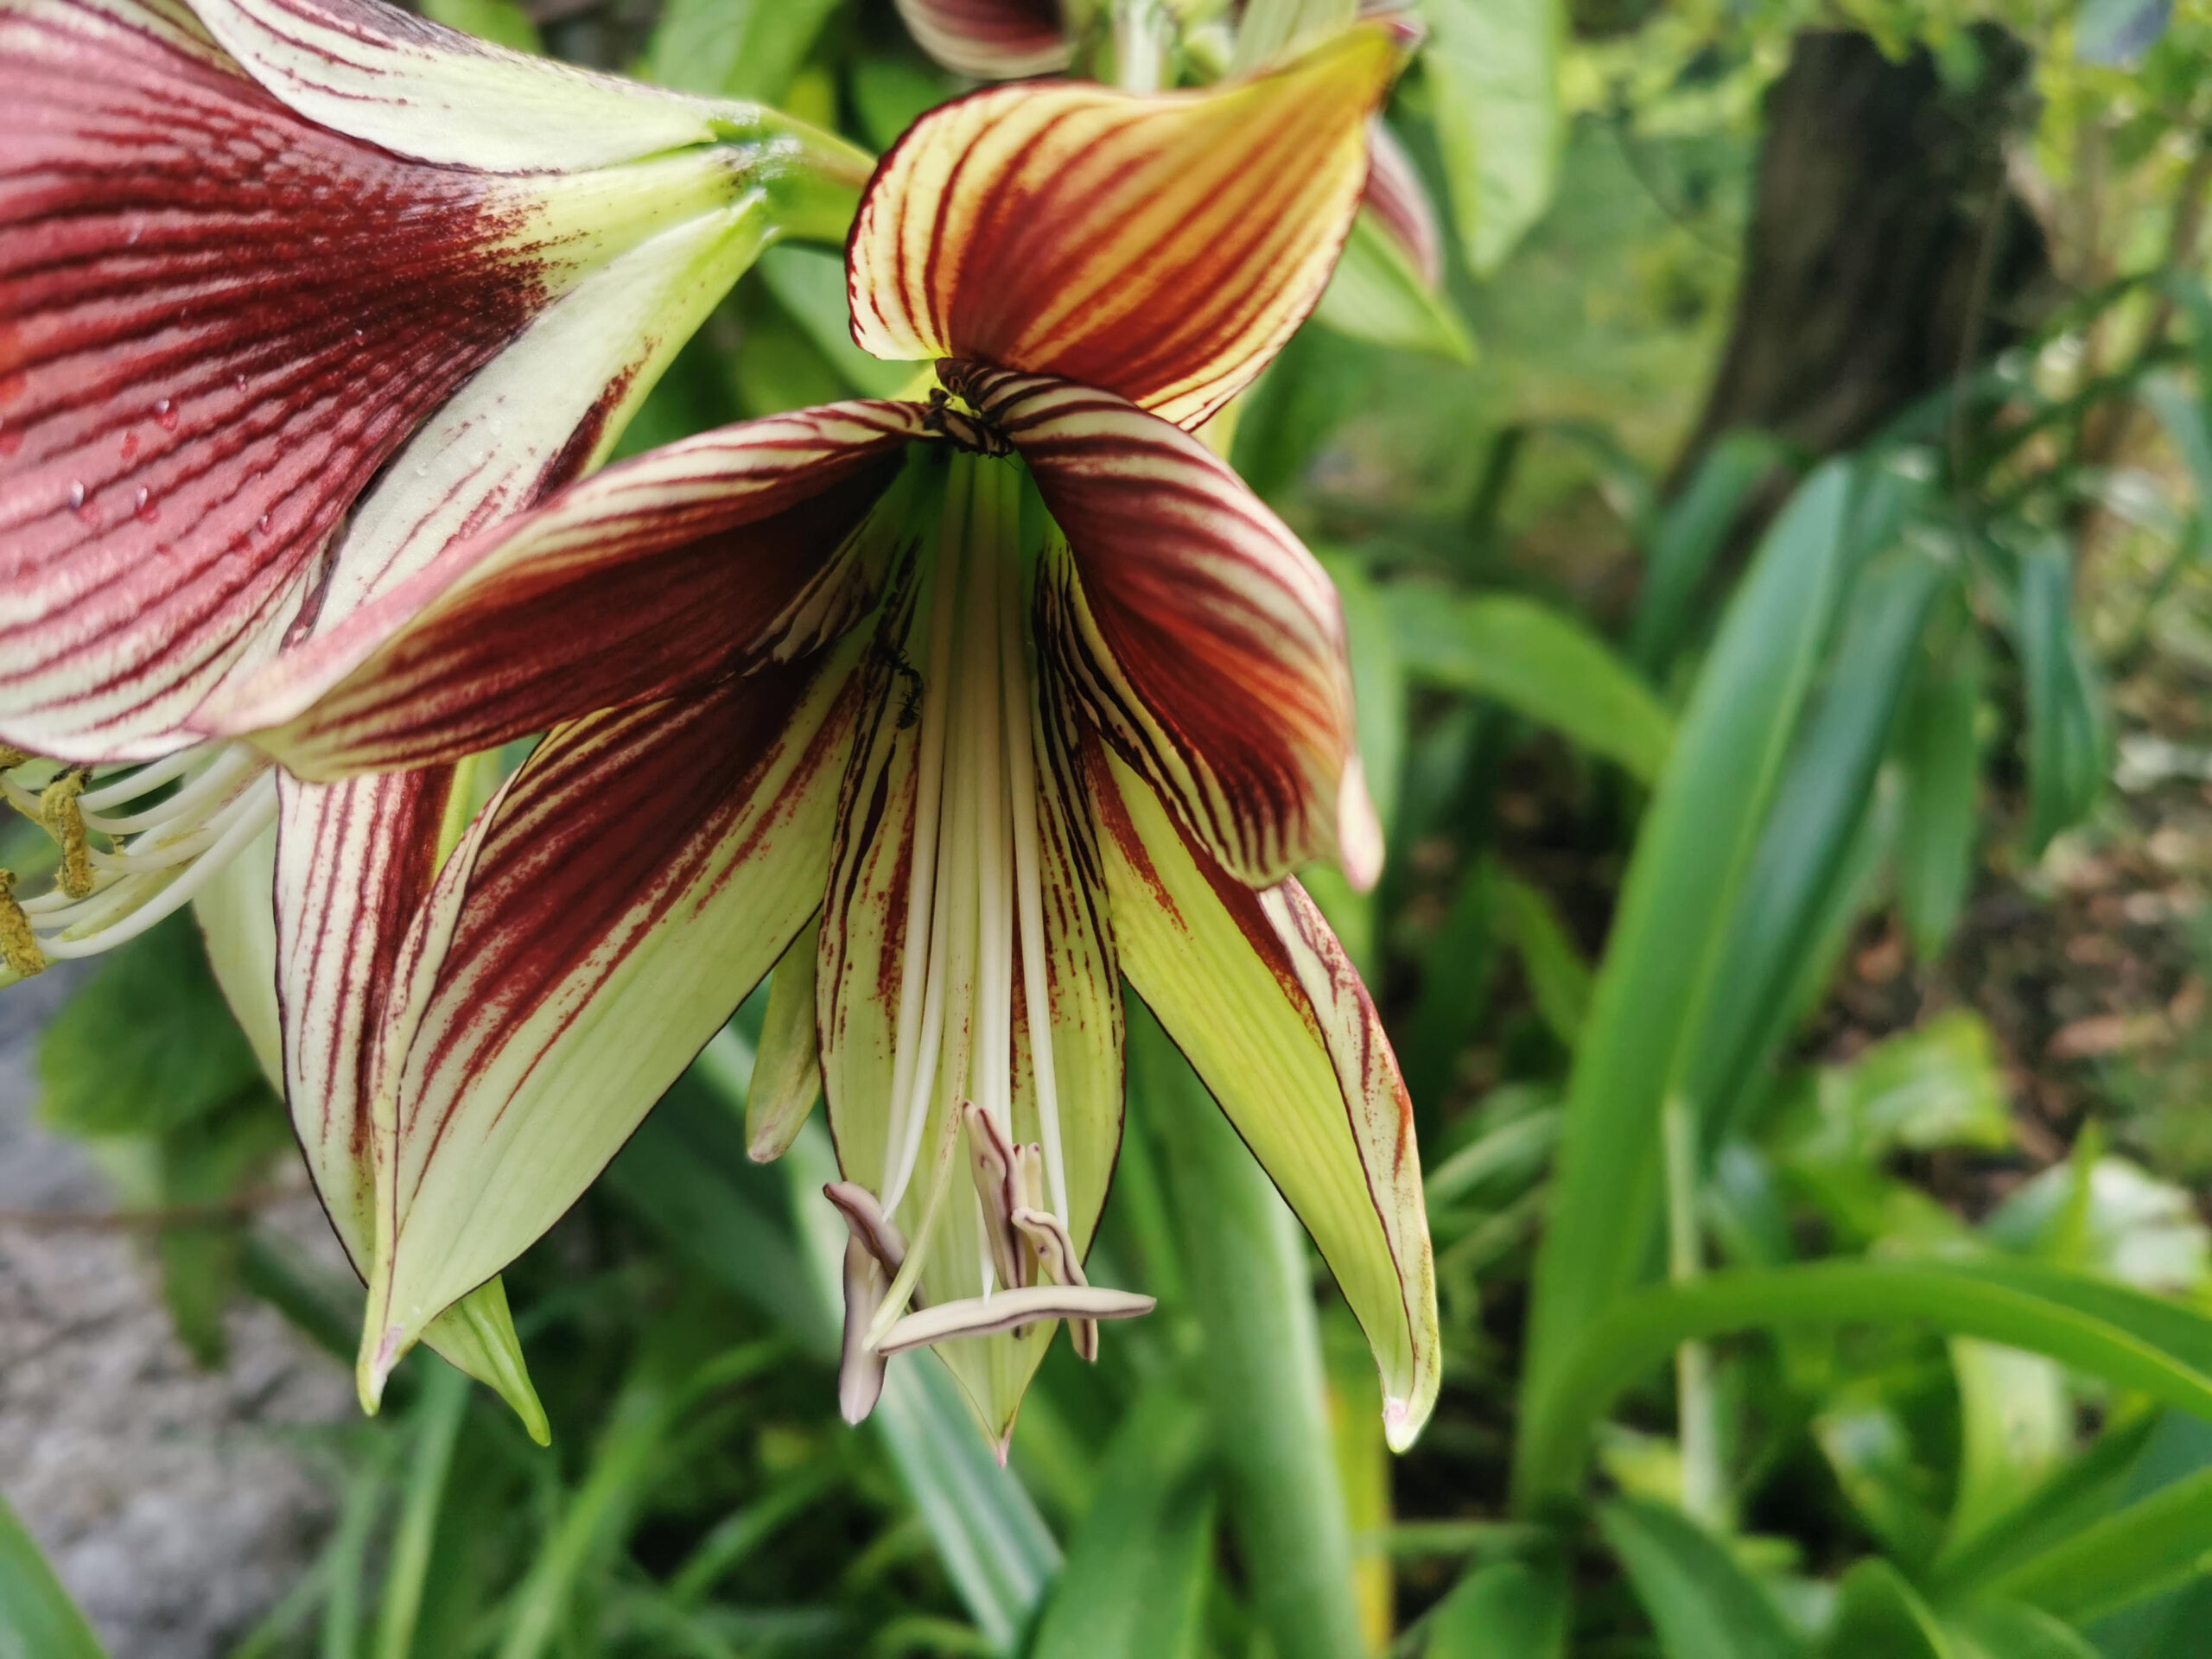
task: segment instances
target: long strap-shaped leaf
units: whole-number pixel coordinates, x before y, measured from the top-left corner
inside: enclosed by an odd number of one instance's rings
[[[1624,1389],[1660,1365],[1681,1343],[1770,1326],[1924,1320],[1951,1334],[1975,1337],[2035,1352],[2199,1415],[2212,1415],[2212,1320],[2138,1293],[2047,1269],[2020,1272],[2017,1264],[1909,1262],[1826,1262],[1783,1268],[1727,1273],[1681,1285],[1655,1287],[1620,1300],[1586,1328],[1554,1367],[1548,1389],[1530,1399],[1523,1417],[1523,1500],[1535,1500],[1572,1487],[1589,1432]]]
[[[1549,1224],[1535,1264],[1522,1401],[1524,1424],[1547,1415],[1568,1349],[1635,1279],[1657,1215],[1660,1119],[1667,1096],[1688,1071],[1689,1034],[1700,1029],[1727,942],[1728,919],[1746,874],[1823,648],[1850,557],[1846,527],[1851,474],[1834,463],[1806,483],[1773,529],[1728,614],[1681,725],[1630,869],[1571,1078]],[[1540,1481],[1571,1480],[1572,1470],[1543,1469],[1535,1443],[1524,1436],[1515,1483],[1522,1503],[1537,1497]]]

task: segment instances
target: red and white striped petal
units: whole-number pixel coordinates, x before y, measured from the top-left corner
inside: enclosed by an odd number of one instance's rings
[[[1387,1437],[1401,1451],[1417,1437],[1436,1400],[1441,1365],[1433,1270],[1409,1099],[1375,1007],[1334,935],[1295,881],[1254,893],[1189,841],[1144,780],[1102,747],[1091,753],[1115,931],[1123,972],[1192,1065],[1313,1237],[1366,1333],[1382,1377]]]
[[[1041,377],[956,368],[944,372],[1007,435],[1027,464],[1070,550],[1048,556],[1040,584],[1041,637],[1082,708],[1124,757],[1147,775],[1216,858],[1251,887],[1268,886],[1314,858],[1336,856],[1357,887],[1371,886],[1382,862],[1382,836],[1357,766],[1351,688],[1340,603],[1326,573],[1281,523],[1199,440],[1109,394]]]
[[[493,800],[448,861],[410,929],[379,1036],[372,1080],[378,1227],[359,1379],[366,1400],[434,1316],[504,1267],[563,1215],[804,924],[821,898],[837,791],[856,706],[852,671],[866,636],[837,650],[672,700],[592,716],[555,731]]]
[[[1072,43],[1065,33],[1058,0],[896,0],[898,10],[914,39],[931,58],[957,73],[980,79],[1011,79],[1053,73],[1066,67],[1072,56]]]
[[[1357,206],[1368,170],[1364,124],[1399,70],[1406,36],[1396,24],[1360,24],[1277,72],[1206,92],[1141,96],[1075,83],[988,90],[926,114],[885,157],[868,190],[849,245],[849,283],[855,340],[886,359],[954,357],[1052,373],[1112,391],[1185,427],[1197,425],[1252,379],[1319,301]]]
[[[1382,117],[1372,117],[1368,127],[1370,168],[1363,205],[1407,257],[1408,264],[1428,289],[1434,291],[1442,281],[1443,260],[1441,230],[1433,202],[1412,159]]]
[[[386,1009],[397,957],[411,917],[431,887],[454,776],[450,766],[331,785],[304,785],[280,775],[270,954],[275,965],[285,1095],[310,1176],[347,1256],[365,1277],[376,1248],[368,1066],[371,1039]],[[425,1332],[426,1341],[454,1364],[501,1392],[541,1444],[550,1438],[545,1416],[524,1369],[501,1286],[494,1278],[441,1315]]]
[[[586,462],[772,227],[729,160],[704,150],[600,175],[504,177],[408,161],[302,118],[238,71],[178,8],[126,0],[22,0],[0,13],[0,735],[16,745],[73,759],[142,758],[177,747],[179,723],[226,677],[265,661],[289,627],[341,611],[389,570],[499,510],[511,511]],[[325,564],[329,538],[379,472],[353,523],[365,575]],[[433,443],[397,452],[442,406]]]
[[[249,733],[299,776],[326,777],[451,760],[603,709],[666,696],[772,658],[797,656],[836,636],[868,607],[906,523],[906,490],[896,488],[909,442],[930,436],[914,404],[855,402],[770,417],[671,444],[572,486],[525,516],[444,550],[422,568],[211,702],[200,717],[214,729]]]
[[[375,0],[191,0],[192,9],[221,46],[283,102],[315,121],[410,157],[493,171],[536,173],[599,168],[693,146],[753,142],[810,151],[808,160],[861,168],[849,181],[859,184],[866,164],[844,146],[807,145],[793,125],[760,106],[702,99],[592,73],[482,41]],[[130,0],[97,0],[119,9]]]

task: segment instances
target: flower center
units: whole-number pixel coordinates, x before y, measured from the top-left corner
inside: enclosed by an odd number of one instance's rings
[[[1068,1196],[1052,1058],[1040,875],[1036,764],[1032,735],[1033,687],[1025,634],[1018,466],[969,452],[952,457],[930,601],[904,953],[896,1032],[890,1134],[881,1191],[887,1213],[897,1209],[914,1178],[933,1105],[950,1121],[961,1102],[972,1102],[1007,1157],[1020,1162],[1031,1153],[1015,1130],[1014,1090],[1016,966],[1031,1051],[1038,1169],[1051,1213],[1065,1224]],[[986,1224],[981,1288],[1008,1287],[1004,1254],[988,1249],[995,1226]]]

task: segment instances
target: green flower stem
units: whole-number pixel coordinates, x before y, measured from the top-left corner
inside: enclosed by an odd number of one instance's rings
[[[1181,1242],[1192,1307],[1204,1332],[1209,1402],[1229,1487],[1230,1513],[1248,1570],[1256,1611],[1281,1659],[1357,1659],[1363,1651],[1355,1597],[1351,1533],[1328,1421],[1323,1357],[1305,1240],[1287,1206],[1147,1011],[1132,1005],[1129,1039],[1131,1078],[1162,1155]]]

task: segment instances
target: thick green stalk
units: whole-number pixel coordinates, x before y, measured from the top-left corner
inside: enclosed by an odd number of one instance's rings
[[[1259,1615],[1281,1659],[1355,1659],[1363,1652],[1355,1596],[1351,1534],[1331,1437],[1322,1352],[1306,1243],[1294,1218],[1243,1144],[1146,1010],[1133,1004],[1128,1036],[1132,1090],[1162,1152],[1182,1244],[1191,1303],[1206,1339],[1205,1364],[1217,1448],[1228,1478],[1230,1513]]]

